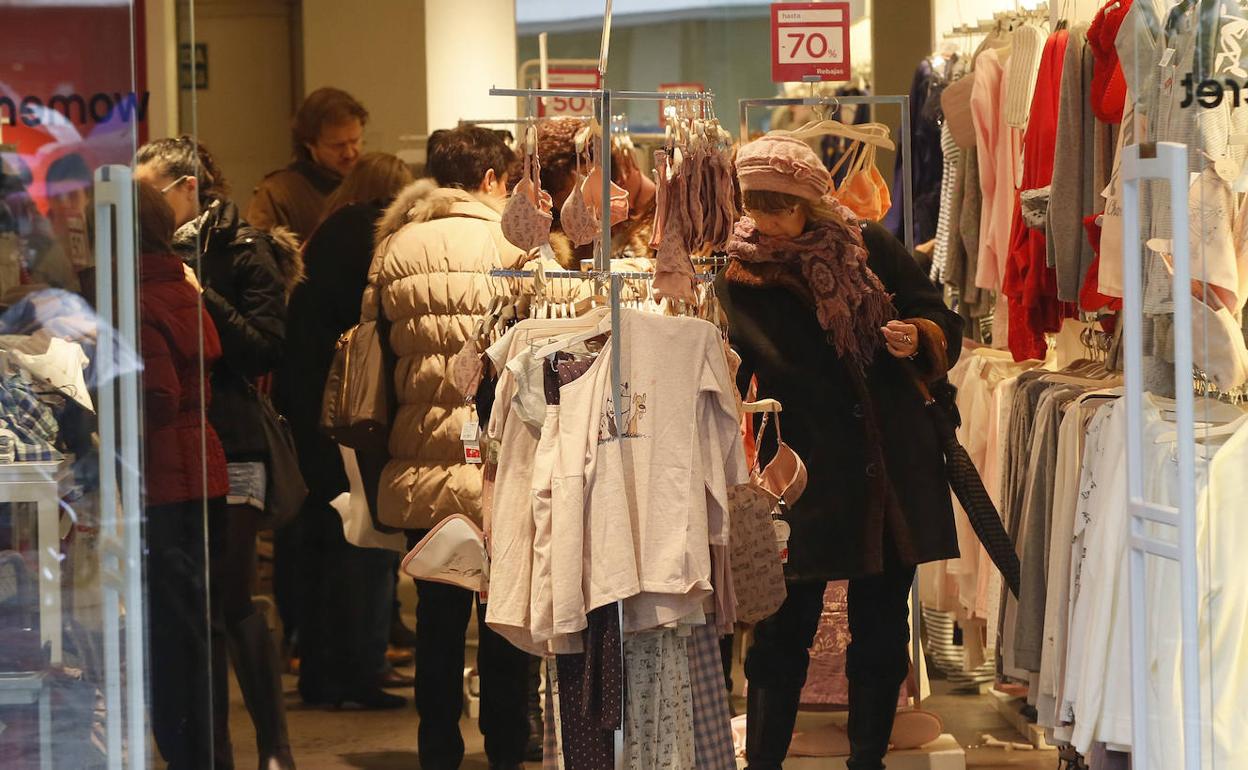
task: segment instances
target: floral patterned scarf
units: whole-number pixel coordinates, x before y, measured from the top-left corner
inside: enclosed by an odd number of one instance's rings
[[[813,297],[818,321],[839,354],[853,362],[860,371],[865,370],[884,340],[879,328],[897,316],[890,297],[878,277],[867,265],[868,253],[859,227],[853,215],[843,210],[844,221],[817,221],[795,238],[763,236],[749,216],[740,219],[727,246],[729,256],[744,263],[773,263],[785,266],[798,267]]]

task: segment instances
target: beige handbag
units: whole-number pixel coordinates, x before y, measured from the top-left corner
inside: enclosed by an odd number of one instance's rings
[[[320,430],[338,444],[357,450],[386,451],[392,406],[393,368],[385,351],[382,338],[389,324],[384,321],[383,310],[378,306],[377,321],[363,321],[342,335],[338,341],[330,371],[325,384],[320,423]]]
[[[794,502],[806,486],[805,466],[780,435],[777,415],[778,450],[776,456],[760,474],[756,463],[749,483],[735,486],[728,490],[730,517],[730,561],[738,624],[754,624],[774,614],[787,596],[783,568],[783,554],[787,554],[788,524],[780,518],[785,506]],[[769,415],[764,414],[758,437],[766,430]]]

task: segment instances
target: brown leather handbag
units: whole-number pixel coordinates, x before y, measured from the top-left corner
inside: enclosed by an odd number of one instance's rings
[[[362,451],[386,451],[393,404],[393,367],[383,339],[390,325],[385,321],[378,294],[377,320],[361,322],[340,337],[324,390],[320,422],[320,430],[339,445]]]

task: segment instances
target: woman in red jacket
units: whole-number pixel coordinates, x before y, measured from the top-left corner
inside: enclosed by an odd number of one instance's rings
[[[204,418],[210,389],[204,375],[222,353],[214,324],[201,305],[198,292],[187,279],[182,260],[172,252],[175,215],[159,191],[147,184],[137,185],[140,238],[140,337],[143,371],[146,502],[144,530],[149,594],[147,623],[151,666],[151,720],[157,745],[169,768],[212,768],[211,675],[205,538],[222,532],[224,499],[229,487],[224,454],[218,436]]]

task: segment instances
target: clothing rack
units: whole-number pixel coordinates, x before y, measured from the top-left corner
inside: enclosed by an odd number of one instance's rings
[[[514,89],[492,87],[489,93],[493,96],[524,98],[533,103],[537,98],[550,97],[581,98],[592,99],[595,104],[595,115],[601,128],[599,160],[602,171],[602,201],[611,200],[611,145],[612,105],[614,101],[655,101],[699,102],[708,106],[713,104],[714,96],[713,91],[685,92],[669,92],[598,89]],[[619,274],[612,274],[610,254],[611,234],[610,208],[604,205],[601,213],[600,234],[595,255],[595,271],[605,278],[610,277],[610,309],[612,335],[618,338],[620,323]],[[620,380],[620,347],[613,344],[611,362],[612,390],[618,400],[623,398]],[[623,433],[625,429],[623,411],[615,415],[618,430]]]
[[[712,91],[671,93],[652,91],[613,90],[606,88],[580,90],[570,89],[516,89],[491,87],[490,95],[525,99],[533,113],[537,98],[549,97],[584,98],[594,100],[595,114],[601,129],[597,138],[600,144],[599,159],[602,180],[601,201],[611,201],[611,176],[612,106],[614,101],[699,102],[709,109],[713,104],[714,95]],[[647,273],[638,274],[613,272],[611,268],[611,208],[604,204],[601,211],[600,232],[595,258],[595,277],[609,279],[610,324],[612,337],[617,342],[611,346],[611,391],[617,403],[625,401],[621,385],[621,354],[620,345],[621,311],[620,288],[625,275],[653,276]],[[611,17],[611,0],[607,0],[600,56],[599,73],[604,87],[606,83],[606,65]],[[623,729],[624,717],[620,714],[620,729],[615,731],[615,768],[625,770]],[[620,436],[625,433],[624,411],[620,408],[613,417]],[[623,605],[617,602],[621,628],[623,628]],[[568,271],[572,275],[583,278],[585,273]],[[560,277],[557,271],[546,276]],[[623,661],[622,646],[620,654]]]
[[[529,117],[486,119],[458,119],[457,126],[469,126],[513,125],[513,126],[544,122],[559,119],[569,119],[587,122],[591,119],[587,116],[561,116],[557,117]]]
[[[750,108],[788,106],[835,107],[841,104],[866,105],[894,104],[899,106],[901,114],[900,139],[903,171],[902,194],[904,241],[908,251],[913,255],[915,247],[913,231],[913,194],[910,100],[909,95],[879,95],[875,96],[816,96],[801,98],[780,97],[739,99],[740,138],[744,142],[748,136],[748,112]]]

